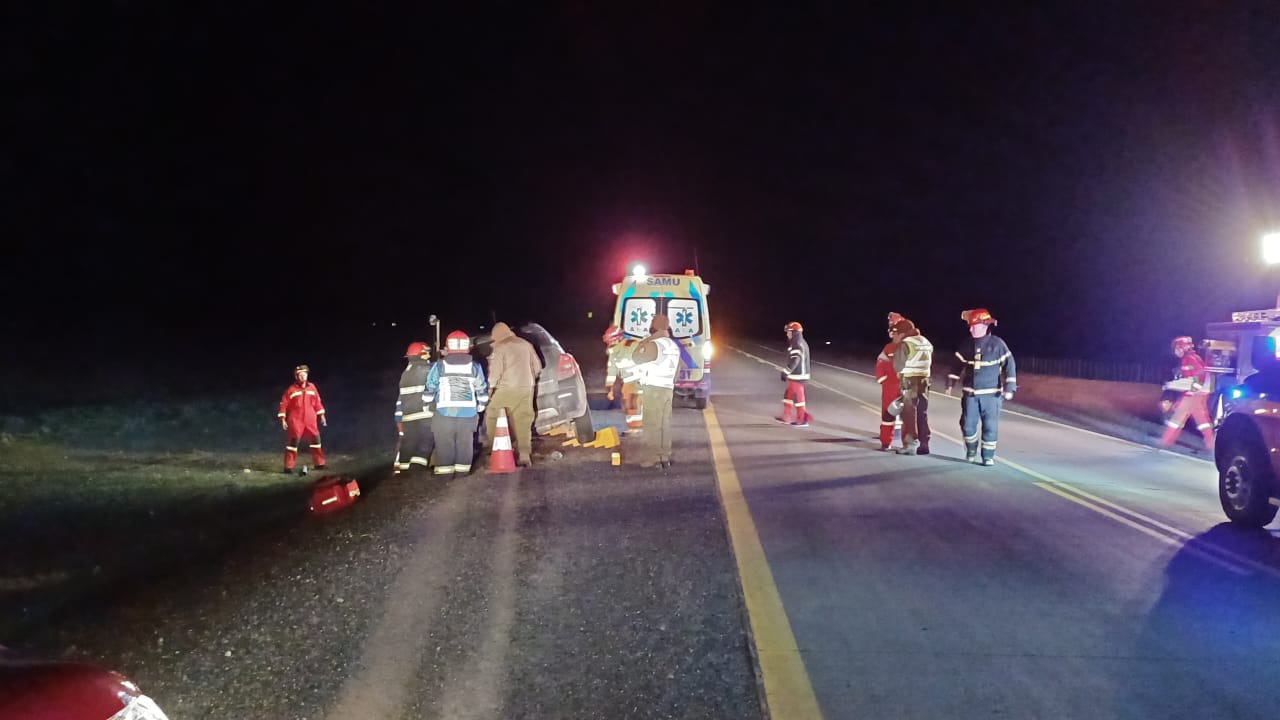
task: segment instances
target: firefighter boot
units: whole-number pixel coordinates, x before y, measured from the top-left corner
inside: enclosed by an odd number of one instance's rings
[[[965,439],[966,461],[972,463],[978,463],[978,441],[976,437],[971,439],[967,437]]]
[[[912,438],[906,443],[904,447],[896,449],[896,453],[902,455],[918,455],[920,444],[919,440]]]

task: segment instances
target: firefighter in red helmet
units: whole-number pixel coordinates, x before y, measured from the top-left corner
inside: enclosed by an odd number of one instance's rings
[[[895,351],[898,346],[892,339],[892,325],[903,317],[894,311],[887,314],[889,340],[877,358],[875,369],[875,379],[881,386],[881,405],[882,414],[880,426],[880,438],[881,450],[888,450],[892,442],[895,426],[899,422],[893,413],[889,413],[889,407],[901,394],[898,376],[894,369],[893,360]]]
[[[783,401],[783,416],[774,418],[776,421],[796,427],[809,427],[812,417],[807,408],[805,394],[805,385],[810,378],[810,350],[803,336],[803,326],[798,322],[791,322],[783,327],[788,339],[788,364],[781,372],[781,378],[786,384]]]
[[[639,372],[632,355],[635,345],[634,341],[626,337],[621,328],[611,325],[603,335],[602,339],[607,349],[607,365],[605,385],[607,399],[611,402],[616,398],[620,383],[621,396],[626,425],[629,430],[639,430],[642,426],[643,415],[639,382]]]
[[[1207,406],[1208,393],[1208,368],[1195,350],[1192,338],[1188,336],[1179,336],[1173,340],[1171,346],[1174,353],[1179,359],[1178,379],[1165,385],[1165,389],[1183,392],[1173,408],[1161,441],[1162,447],[1169,447],[1176,442],[1188,417],[1194,418],[1201,433],[1207,450],[1213,451],[1215,437]]]
[[[328,426],[324,408],[316,386],[309,382],[309,367],[304,364],[295,367],[294,374],[295,382],[284,392],[279,406],[278,417],[286,434],[286,445],[284,455],[284,473],[292,473],[295,466],[299,443],[308,440],[312,459],[316,469],[324,469],[325,465],[318,425]]]
[[[404,356],[407,362],[399,381],[395,413],[395,420],[400,438],[394,463],[396,474],[414,469],[428,470],[434,449],[434,438],[431,428],[432,409],[425,399],[426,379],[430,369],[429,349],[425,342],[416,341],[409,344]]]
[[[948,375],[947,388],[949,394],[957,383],[961,388],[961,409],[960,424],[965,445],[967,461],[993,467],[998,440],[998,421],[1003,401],[1011,400],[1017,388],[1015,359],[1004,340],[989,330],[997,322],[987,309],[978,308],[963,311],[960,318],[968,325],[970,338],[962,342],[956,352],[952,373]]]

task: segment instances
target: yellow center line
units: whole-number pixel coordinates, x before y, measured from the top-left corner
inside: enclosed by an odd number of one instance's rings
[[[769,565],[713,407],[711,403],[703,412],[708,432],[720,495],[747,609],[750,629],[763,682],[768,715],[773,720],[820,720],[822,716]]]
[[[1280,579],[1280,570],[1216,545],[1205,543],[1190,545],[1195,539],[1193,535],[1156,520],[1136,511],[1092,494],[1069,483],[1058,480],[1020,464],[1002,457],[997,457],[996,461],[1039,481],[1032,484],[1038,487],[1132,528],[1177,548],[1186,548],[1189,552],[1238,574],[1249,574],[1246,569]],[[810,380],[810,384],[853,401],[879,417],[881,409],[861,399],[818,381]],[[736,348],[729,348],[760,363],[775,366],[768,360]],[[933,429],[932,433],[963,447],[962,440]]]

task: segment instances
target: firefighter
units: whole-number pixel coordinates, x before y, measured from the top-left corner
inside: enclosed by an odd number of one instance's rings
[[[791,322],[783,327],[788,339],[788,365],[781,370],[780,377],[786,384],[783,400],[783,416],[774,418],[778,422],[801,428],[809,427],[812,416],[807,410],[805,394],[805,385],[810,378],[811,361],[809,348],[803,336],[803,326],[798,322]]]
[[[970,339],[963,342],[956,354],[955,372],[949,374],[947,384],[948,395],[958,381],[962,392],[960,425],[965,444],[967,461],[993,467],[997,442],[999,414],[1003,400],[1011,400],[1016,389],[1016,374],[1014,357],[1004,341],[989,330],[997,322],[985,308],[962,311],[961,319],[969,325]],[[982,426],[979,434],[979,420]]]
[[[670,467],[672,460],[671,414],[675,380],[680,362],[680,347],[670,335],[668,317],[660,314],[654,316],[651,322],[650,335],[638,344],[634,353],[639,358],[653,356],[646,362],[637,361],[641,384],[646,398],[646,408],[643,421],[647,457],[639,463],[642,468],[650,468],[659,465],[664,468]]]
[[[616,391],[620,384],[622,402],[627,428],[633,431],[641,429],[643,420],[642,397],[638,381],[639,377],[632,355],[635,345],[631,339],[625,337],[621,329],[616,326],[609,326],[602,339],[607,348],[606,393],[607,399],[611,402],[615,401]]]
[[[889,450],[893,438],[894,430],[898,420],[889,410],[890,405],[901,395],[899,380],[893,365],[893,359],[897,346],[892,339],[892,325],[903,317],[899,313],[889,312],[887,317],[889,328],[889,342],[885,345],[877,359],[875,367],[875,379],[881,386],[881,406],[882,414],[880,426],[881,451]]]
[[[930,379],[933,347],[909,319],[901,318],[890,327],[891,338],[898,347],[894,352],[893,363],[901,388],[902,447],[897,450],[898,454],[913,455],[929,455],[929,442],[931,435],[928,423],[928,394]]]
[[[279,406],[278,417],[286,434],[283,473],[292,473],[295,466],[300,441],[308,441],[313,463],[316,469],[326,469],[317,423],[327,427],[324,408],[316,386],[308,381],[309,367],[303,364],[295,367],[294,372],[295,382],[285,390]]]
[[[434,474],[438,476],[469,473],[472,467],[478,418],[488,402],[487,385],[481,365],[471,359],[469,335],[461,331],[454,331],[447,336],[442,358],[433,364],[427,376],[424,401],[433,404],[432,430],[436,444]]]
[[[405,354],[407,364],[400,378],[395,413],[395,420],[400,437],[395,460],[395,474],[415,468],[428,469],[434,446],[434,437],[431,430],[432,411],[424,398],[427,376],[430,370],[429,349],[425,342],[416,341],[409,344]]]
[[[1204,362],[1195,351],[1192,338],[1188,336],[1179,336],[1172,341],[1173,352],[1180,360],[1179,376],[1183,384],[1189,385],[1173,407],[1172,416],[1168,419],[1161,443],[1162,447],[1169,447],[1176,442],[1188,417],[1193,417],[1197,423],[1197,428],[1202,434],[1206,450],[1213,451],[1215,437],[1207,406],[1209,391],[1207,386],[1208,378],[1208,371]]]

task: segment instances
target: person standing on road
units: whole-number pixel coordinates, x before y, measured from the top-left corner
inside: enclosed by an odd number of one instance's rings
[[[902,411],[901,409],[903,447],[897,450],[898,454],[913,455],[929,455],[929,442],[931,435],[928,423],[928,393],[930,382],[933,347],[909,319],[901,318],[890,327],[891,337],[898,347],[894,354],[893,363],[901,388]]]
[[[424,342],[416,341],[408,346],[405,356],[408,362],[400,378],[395,413],[395,420],[400,439],[395,460],[395,474],[417,467],[425,470],[429,467],[435,441],[429,424],[433,413],[425,399],[426,380],[431,367],[428,347]]]
[[[454,331],[447,336],[443,357],[432,365],[426,380],[425,402],[434,404],[435,410],[432,419],[432,430],[436,444],[436,463],[433,471],[435,475],[465,475],[471,471],[474,454],[478,414],[483,412],[488,401],[487,384],[481,366],[471,358],[469,336],[461,331]]]
[[[807,410],[805,391],[805,386],[810,377],[811,364],[809,347],[803,336],[803,326],[798,322],[791,322],[783,327],[788,339],[788,365],[782,369],[780,377],[786,384],[783,400],[783,416],[775,417],[775,421],[795,427],[809,427],[812,417]]]
[[[620,386],[625,422],[628,430],[636,430],[641,427],[643,418],[641,399],[635,362],[632,357],[634,343],[624,336],[623,330],[616,326],[610,326],[602,337],[607,349],[606,397],[612,403],[616,396],[616,390]]]
[[[491,452],[500,407],[505,408],[515,441],[516,464],[520,466],[530,466],[532,454],[532,427],[535,417],[534,403],[539,374],[543,366],[532,344],[516,335],[505,322],[497,322],[492,330],[493,350],[489,360],[489,378],[491,398],[485,420],[488,448]]]
[[[655,315],[651,323],[650,335],[638,344],[634,352],[641,379],[640,383],[645,397],[645,409],[643,421],[646,456],[640,463],[640,467],[649,468],[659,465],[667,469],[672,463],[671,413],[675,379],[680,362],[680,348],[669,332],[670,323],[666,315]]]
[[[1170,447],[1176,442],[1188,417],[1193,417],[1197,423],[1197,428],[1201,433],[1207,450],[1213,452],[1215,437],[1207,406],[1208,390],[1208,368],[1195,350],[1192,338],[1188,336],[1179,336],[1172,341],[1173,352],[1180,359],[1179,378],[1165,388],[1182,391],[1183,395],[1174,406],[1161,440],[1162,447]]]
[[[308,441],[313,463],[316,469],[326,469],[318,425],[328,426],[324,408],[316,386],[308,381],[309,367],[303,364],[295,367],[294,374],[295,382],[285,390],[279,406],[278,417],[286,434],[283,473],[292,473],[295,466],[299,442]]]
[[[882,414],[879,435],[882,452],[889,450],[892,442],[895,426],[898,421],[894,414],[889,412],[890,405],[902,395],[897,373],[894,368],[893,359],[898,346],[892,339],[892,325],[903,317],[899,313],[889,312],[887,317],[889,328],[889,342],[885,345],[877,359],[875,367],[875,378],[881,387],[881,408]]]
[[[962,391],[960,425],[966,449],[966,461],[993,467],[997,443],[999,414],[1003,400],[1011,400],[1016,390],[1016,373],[1014,357],[1004,341],[989,330],[997,322],[985,308],[962,311],[961,317],[969,326],[970,338],[963,342],[955,354],[957,361],[957,370],[948,376],[947,391],[950,396],[953,386],[958,382]],[[982,454],[979,461],[979,441]]]

